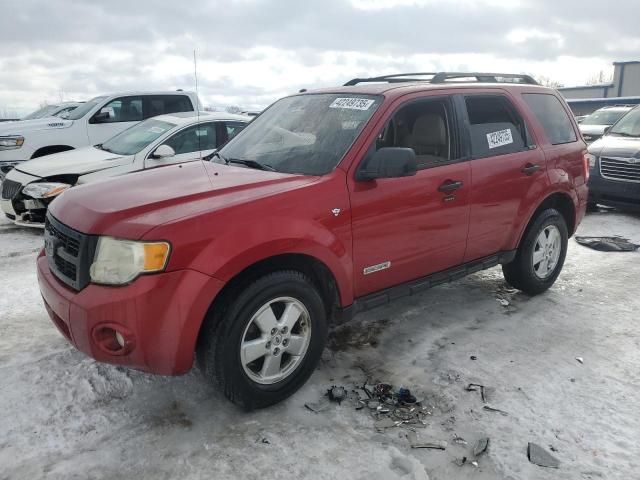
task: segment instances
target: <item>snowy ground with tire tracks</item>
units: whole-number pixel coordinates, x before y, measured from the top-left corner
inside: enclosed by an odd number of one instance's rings
[[[35,278],[35,259],[42,233],[15,227],[0,219],[0,479],[78,478],[197,479],[408,479],[412,480],[487,479],[624,479],[636,477],[640,426],[640,341],[638,279],[640,275],[640,253],[600,253],[578,245],[572,240],[563,273],[551,291],[533,299],[519,293],[496,294],[504,285],[499,267],[357,316],[353,323],[334,331],[319,369],[299,392],[283,404],[248,414],[231,405],[195,371],[183,377],[166,378],[96,363],[68,345],[51,324],[42,305]],[[434,410],[427,427],[418,432],[421,438],[448,441],[446,450],[411,449],[402,429],[396,427],[377,434],[367,413],[344,403],[317,414],[304,408],[305,402],[317,402],[329,386],[359,383],[366,377],[405,386],[428,398]],[[623,235],[640,244],[640,217],[609,212],[588,215],[578,233],[584,235]],[[554,450],[561,470],[547,469],[530,464],[525,453],[529,441]],[[484,436],[490,437],[489,450],[478,459],[478,466],[454,464],[454,460],[468,454],[469,447],[452,441],[456,434],[471,443]],[[509,415],[484,410],[479,394],[464,390],[469,382],[493,388],[490,404]],[[502,306],[495,297],[508,297],[509,306]]]

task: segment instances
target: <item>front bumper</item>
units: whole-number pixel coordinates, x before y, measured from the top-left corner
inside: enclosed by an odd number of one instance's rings
[[[606,179],[601,176],[597,168],[592,168],[589,181],[589,203],[599,203],[605,205],[627,209],[640,211],[640,183],[634,182],[629,182]]]
[[[184,270],[140,277],[128,286],[112,287],[91,284],[79,292],[70,289],[55,278],[49,269],[47,259],[42,251],[37,261],[37,273],[40,290],[50,317],[61,333],[79,350],[98,361],[130,367],[152,373],[164,375],[176,375],[186,373],[192,367],[197,337],[203,320],[212,302],[223,286],[223,282],[194,270]],[[115,354],[105,349],[98,333],[108,327],[119,331],[126,340],[127,349]]]

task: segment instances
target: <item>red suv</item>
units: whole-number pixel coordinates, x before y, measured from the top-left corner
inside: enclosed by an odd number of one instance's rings
[[[532,296],[548,289],[558,277],[565,258],[567,242],[586,212],[588,163],[585,146],[567,105],[555,90],[538,86],[530,76],[440,73],[399,75],[353,80],[342,87],[303,93],[278,100],[209,160],[162,168],[70,189],[52,203],[46,221],[45,247],[38,259],[38,281],[48,312],[61,333],[79,349],[97,360],[169,376],[189,371],[196,357],[206,376],[215,381],[229,399],[249,409],[280,402],[299,388],[313,372],[323,349],[328,326],[358,312],[501,263],[507,282]]]

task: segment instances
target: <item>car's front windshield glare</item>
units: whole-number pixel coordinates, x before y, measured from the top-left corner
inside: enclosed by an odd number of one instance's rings
[[[102,97],[97,97],[87,102],[82,104],[75,109],[70,112],[66,118],[70,120],[77,120],[83,117],[93,109],[97,104],[101,102],[108,97]]]
[[[381,97],[372,95],[334,94],[306,94],[280,99],[254,120],[236,137],[229,142],[220,152],[222,158],[217,157],[215,161],[222,163],[226,160],[257,162],[279,172],[321,175],[329,172],[335,168],[381,103]]]
[[[164,134],[176,126],[175,124],[158,120],[150,119],[135,125],[103,143],[100,148],[109,152],[121,155],[134,155],[141,151]]]
[[[640,137],[640,106],[631,111],[626,115],[610,129],[608,133],[614,135],[625,136]]]
[[[581,123],[581,125],[612,125],[626,113],[626,111],[617,111],[605,110],[603,111],[597,111],[586,117]]]

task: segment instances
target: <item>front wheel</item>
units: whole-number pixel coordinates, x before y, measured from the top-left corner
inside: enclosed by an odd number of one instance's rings
[[[308,277],[298,271],[281,271],[266,275],[246,287],[227,304],[218,309],[212,318],[208,318],[200,338],[197,354],[199,364],[207,376],[217,384],[231,401],[247,409],[260,408],[280,402],[291,395],[304,384],[314,370],[319,360],[326,341],[327,331],[326,313],[323,301],[317,289]]]
[[[528,294],[535,295],[542,293],[554,284],[562,269],[566,255],[568,240],[568,229],[563,216],[556,209],[547,209],[539,214],[528,229],[518,249],[515,259],[502,267],[504,276],[508,283]]]

